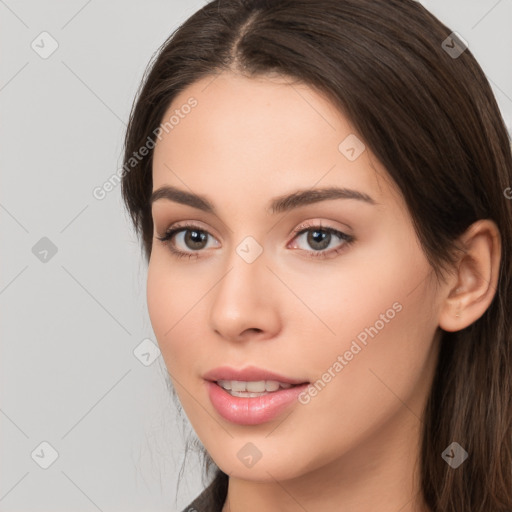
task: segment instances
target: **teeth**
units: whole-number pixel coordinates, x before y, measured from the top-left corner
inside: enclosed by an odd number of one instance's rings
[[[260,392],[264,391],[271,392],[278,390],[280,386],[279,382],[275,381],[260,381],[255,383],[249,382],[247,384],[247,390],[254,392]]]
[[[250,381],[245,383],[241,382],[239,383],[240,387],[245,386],[246,390],[250,392],[265,392],[266,390],[266,386],[265,381],[253,381],[255,382]],[[239,389],[239,391],[244,391],[244,389]]]
[[[226,390],[231,390],[232,388],[232,386],[231,381],[224,380],[221,380],[217,381],[217,383],[218,385]]]
[[[266,392],[272,392],[276,391],[280,388],[285,389],[292,387],[292,384],[270,380],[254,381],[218,380],[217,384],[224,389],[232,392],[231,394],[235,396],[260,396],[260,394],[266,394]]]
[[[244,391],[248,390],[246,388],[246,383],[241,381],[231,381],[231,390],[237,392]]]

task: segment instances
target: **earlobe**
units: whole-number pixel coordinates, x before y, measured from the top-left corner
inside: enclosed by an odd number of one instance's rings
[[[498,281],[501,256],[501,237],[497,225],[489,219],[477,221],[469,227],[459,240],[463,248],[463,253],[457,265],[457,271],[447,283],[446,288],[446,297],[442,303],[439,315],[439,325],[441,329],[452,332],[461,330],[475,322],[483,315],[490,305],[496,293]]]

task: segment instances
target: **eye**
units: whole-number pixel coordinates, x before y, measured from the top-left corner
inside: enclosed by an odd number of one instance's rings
[[[183,223],[172,227],[162,236],[156,238],[167,245],[172,253],[179,258],[185,257],[192,258],[196,258],[199,256],[198,252],[205,248],[209,237],[213,238],[208,232],[193,224]],[[180,245],[185,247],[185,250],[179,249],[176,248],[176,240]],[[193,252],[187,252],[187,248]]]
[[[293,240],[303,238],[306,234],[305,241],[313,250],[304,249],[309,257],[314,257],[327,258],[338,254],[355,241],[354,237],[329,226],[322,226],[320,222],[320,225],[314,225],[304,224],[293,230],[297,234]],[[330,250],[325,250],[330,246],[332,246],[332,242],[336,243],[337,240],[342,242]]]

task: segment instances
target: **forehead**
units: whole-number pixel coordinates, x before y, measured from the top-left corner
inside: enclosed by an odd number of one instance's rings
[[[167,184],[188,188],[213,197],[216,191],[230,193],[236,190],[243,206],[243,196],[252,197],[258,191],[272,190],[274,196],[292,189],[334,185],[357,189],[367,193],[380,203],[393,186],[384,168],[364,145],[351,123],[325,96],[306,85],[292,82],[285,77],[275,76],[247,77],[228,72],[208,76],[187,87],[176,96],[162,119],[161,139],[157,141],[153,161],[153,190]]]

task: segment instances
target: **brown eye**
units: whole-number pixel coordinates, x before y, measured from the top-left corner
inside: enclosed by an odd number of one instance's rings
[[[303,225],[296,230],[297,235],[295,236],[294,240],[298,239],[307,233],[305,240],[307,247],[299,249],[306,251],[310,257],[329,257],[339,253],[355,241],[354,237],[331,227],[319,226],[307,226],[306,229],[300,229],[305,226]],[[326,250],[334,240],[335,243],[337,239],[342,242],[333,248]]]
[[[317,229],[308,231],[307,242],[309,246],[316,250],[322,250],[326,249],[329,245],[332,237],[331,233],[324,229],[319,230],[315,230]]]
[[[167,229],[165,235],[156,238],[169,247],[171,252],[178,257],[198,257],[200,252],[205,249],[210,238],[216,240],[208,232],[194,225],[181,225],[183,224]]]
[[[208,235],[207,233],[203,231],[186,229],[182,231],[185,233],[183,240],[186,246],[192,250],[199,250],[205,247]]]

